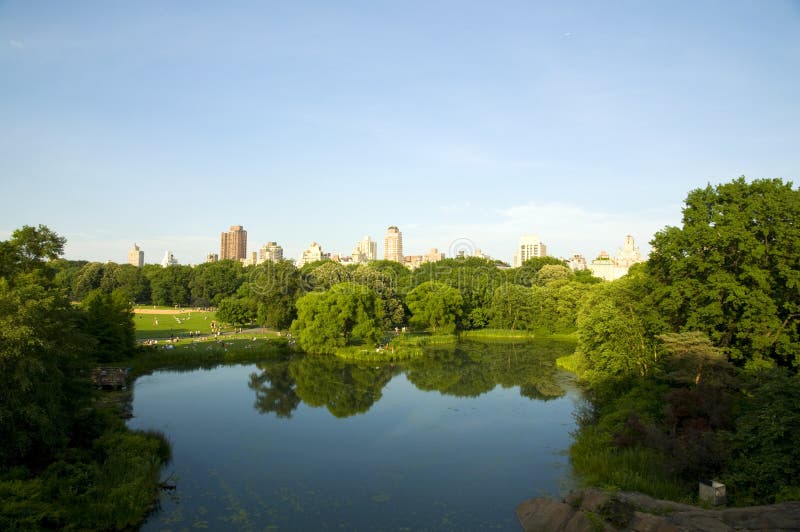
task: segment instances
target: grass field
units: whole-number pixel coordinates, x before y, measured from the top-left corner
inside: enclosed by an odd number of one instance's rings
[[[178,314],[148,314],[145,309],[141,309],[133,316],[136,328],[136,337],[138,341],[149,339],[167,339],[173,336],[187,337],[190,332],[199,331],[200,335],[211,335],[211,323],[217,321],[215,312],[189,311]]]

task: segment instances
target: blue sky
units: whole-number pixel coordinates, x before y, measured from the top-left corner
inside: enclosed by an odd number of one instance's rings
[[[471,246],[509,262],[521,234],[537,233],[556,257],[616,250],[630,232],[645,251],[655,230],[680,223],[681,204],[689,190],[744,175],[800,181],[800,1],[640,2],[454,1],[227,2],[86,2],[0,1],[0,239],[22,225],[44,224],[68,238],[67,258],[123,262],[133,242],[140,243],[147,262],[159,262],[169,247],[181,263],[197,263],[219,248],[219,233],[234,224],[246,226],[249,250],[276,239],[295,258],[313,239],[327,251],[349,253],[357,240],[367,234],[381,242],[389,224],[403,230],[406,254]]]

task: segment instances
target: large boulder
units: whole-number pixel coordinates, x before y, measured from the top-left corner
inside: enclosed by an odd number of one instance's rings
[[[800,501],[773,505],[746,508],[708,509],[670,501],[658,500],[639,493],[623,492],[612,493],[594,489],[572,491],[563,501],[539,498],[526,500],[518,506],[516,512],[522,528],[527,532],[626,531],[639,532],[712,532],[751,531],[800,532]]]

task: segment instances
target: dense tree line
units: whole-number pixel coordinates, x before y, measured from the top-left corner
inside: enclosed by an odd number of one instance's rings
[[[157,497],[157,484],[161,463],[169,456],[169,447],[163,439],[127,431],[119,418],[95,407],[88,370],[94,365],[130,356],[134,348],[134,328],[128,295],[111,281],[120,278],[119,271],[109,267],[101,275],[96,268],[73,267],[59,259],[66,241],[45,226],[16,229],[9,240],[0,242],[0,530],[35,530],[48,528],[99,529],[129,528],[140,523]],[[70,277],[83,294],[81,305],[73,305],[66,290],[60,287]]]
[[[112,302],[169,306],[215,306],[220,320],[238,326],[252,324],[281,330],[292,329],[303,347],[313,352],[331,352],[338,346],[378,342],[385,332],[408,326],[438,333],[489,327],[550,333],[575,330],[578,305],[593,284],[600,282],[587,272],[571,272],[562,261],[549,257],[531,259],[517,269],[500,269],[496,262],[477,258],[460,258],[425,264],[414,272],[392,261],[376,261],[363,265],[343,265],[326,259],[297,268],[290,260],[245,267],[238,261],[228,260],[202,264],[194,267],[147,265],[142,268],[126,265],[56,259],[47,264],[53,272],[53,282],[70,301],[81,302],[83,308],[97,309]]]
[[[738,180],[693,191],[687,196],[681,227],[668,227],[656,234],[648,263],[633,268],[627,277],[589,291],[578,312],[578,362],[589,385],[593,407],[587,414],[572,455],[577,468],[593,482],[649,492],[659,496],[691,497],[700,478],[719,478],[728,484],[728,499],[738,504],[766,503],[800,498],[800,376],[800,226],[800,191],[780,180]],[[633,472],[630,463],[639,464]]]

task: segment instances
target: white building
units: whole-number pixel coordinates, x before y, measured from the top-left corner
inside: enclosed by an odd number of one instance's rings
[[[366,263],[372,261],[377,260],[377,241],[372,240],[370,236],[365,236],[362,240],[358,241],[352,252],[352,262],[357,264]]]
[[[130,249],[128,253],[127,260],[128,264],[141,268],[144,264],[144,252],[137,246],[139,245],[134,244],[133,248]]]
[[[240,259],[239,259],[242,265],[246,267],[249,266],[253,266],[257,264],[258,264],[257,256],[257,252],[251,252],[246,258]]]
[[[276,262],[283,260],[283,248],[275,242],[269,242],[260,248],[258,262],[260,264],[267,261]]]
[[[308,248],[304,251],[301,257],[297,262],[297,267],[299,268],[306,264],[307,264],[324,259],[324,255],[321,247],[317,242],[312,242]]]
[[[587,264],[586,260],[584,256],[580,254],[574,254],[571,258],[567,260],[567,262],[571,270],[575,271],[586,270],[587,268]]]
[[[643,262],[639,249],[635,244],[634,239],[631,235],[626,235],[623,246],[619,248],[616,259],[612,259],[607,252],[601,251],[596,259],[591,262],[588,266],[594,276],[608,281],[612,281],[620,278],[627,274],[630,267],[634,264]]]
[[[162,267],[166,267],[180,264],[174,256],[171,250],[167,250],[163,259],[161,263]]]
[[[540,241],[538,235],[525,235],[521,237],[520,242],[514,255],[514,268],[520,267],[526,260],[536,257],[540,258],[547,256],[546,248],[545,244]]]

